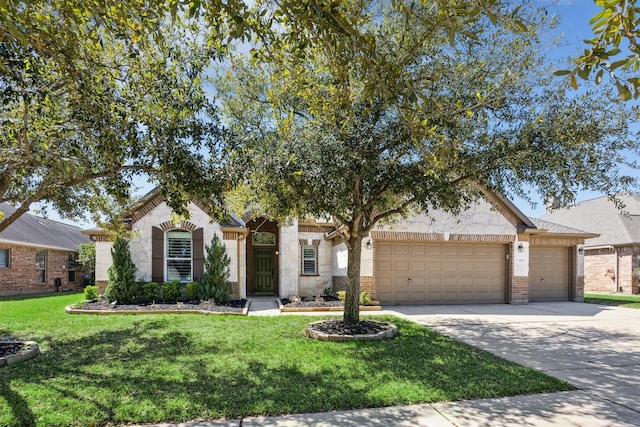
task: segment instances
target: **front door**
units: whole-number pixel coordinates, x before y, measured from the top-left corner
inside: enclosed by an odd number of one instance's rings
[[[274,285],[275,281],[274,272],[274,248],[256,248],[254,251],[254,264],[255,286],[255,292],[274,292]]]

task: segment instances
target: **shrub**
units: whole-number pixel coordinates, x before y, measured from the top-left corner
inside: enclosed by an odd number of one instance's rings
[[[211,246],[205,244],[206,254],[204,261],[204,266],[205,272],[198,282],[197,293],[200,300],[207,300],[212,299],[217,302],[225,303],[231,299],[231,284],[228,280],[230,273],[229,269],[230,259],[226,252],[226,249],[223,243],[215,233],[211,242]]]
[[[98,299],[98,287],[96,286],[86,286],[84,290],[85,295],[85,299],[88,301],[94,301]]]
[[[181,281],[170,281],[163,283],[161,291],[161,296],[163,301],[168,302],[176,302],[180,296],[181,292]]]
[[[332,286],[329,286],[324,288],[323,293],[326,296],[332,296],[334,294],[334,290]]]
[[[338,298],[344,303],[346,298],[346,291],[342,290],[343,291],[339,291],[336,293]]]
[[[198,299],[197,288],[198,284],[194,282],[191,282],[186,284],[186,299],[189,301],[195,301]]]
[[[144,298],[148,301],[154,302],[158,299],[159,289],[159,285],[155,282],[147,282],[149,283],[144,283],[142,286],[142,293]]]
[[[367,305],[371,302],[371,298],[369,294],[366,292],[361,292],[359,297],[359,301],[360,305]]]
[[[109,282],[105,293],[107,300],[111,302],[116,301],[123,303],[128,303],[134,300],[138,295],[138,284],[135,279],[136,272],[136,268],[132,261],[127,240],[118,236],[115,241],[111,250],[112,258],[112,264],[108,271]]]

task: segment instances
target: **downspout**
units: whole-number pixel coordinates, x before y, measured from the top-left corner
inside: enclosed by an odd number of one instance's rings
[[[619,290],[619,267],[618,248],[614,246],[615,260],[615,273],[614,271],[615,279],[615,287],[614,292],[618,292]]]

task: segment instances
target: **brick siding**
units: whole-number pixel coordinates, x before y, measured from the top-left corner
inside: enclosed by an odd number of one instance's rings
[[[585,274],[584,281],[584,291],[622,292],[628,294],[638,294],[638,285],[637,280],[633,276],[633,270],[638,264],[636,247],[622,247],[617,249],[611,248],[605,248],[589,250],[585,250],[584,263]]]
[[[83,289],[83,274],[80,270],[76,270],[76,282],[69,282],[68,269],[68,258],[70,252],[58,250],[46,250],[46,274],[44,283],[38,281],[38,272],[35,267],[36,251],[34,247],[0,244],[0,249],[9,249],[9,268],[0,267],[0,294],[11,294],[45,292],[55,292],[54,278],[58,277],[62,280],[62,290]]]
[[[511,279],[512,288],[511,289],[511,304],[527,304],[529,300],[529,276],[512,276]]]

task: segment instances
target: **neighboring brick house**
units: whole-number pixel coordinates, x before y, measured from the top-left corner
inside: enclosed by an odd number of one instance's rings
[[[532,301],[581,301],[583,297],[583,263],[582,248],[585,240],[596,235],[546,222],[529,219],[509,201],[493,193],[487,193],[485,198],[458,216],[436,211],[399,220],[392,225],[379,225],[362,243],[361,270],[361,287],[384,304],[525,303]],[[234,219],[225,224],[216,223],[197,203],[190,203],[191,219],[177,221],[158,191],[154,190],[140,200],[128,218],[134,236],[130,243],[132,258],[137,267],[140,280],[164,281],[169,280],[196,281],[202,273],[203,245],[209,243],[214,233],[223,240],[231,261],[231,278],[235,296],[243,298],[253,295],[316,295],[330,285],[336,290],[343,289],[346,282],[347,250],[333,224],[324,221],[295,219],[286,224],[278,224],[260,216]],[[107,270],[111,263],[110,242],[100,230],[86,230],[96,242],[96,282],[103,290],[107,283]]]
[[[620,292],[628,294],[637,294],[639,284],[633,273],[635,269],[640,267],[640,194],[628,193],[619,196],[620,201],[625,205],[621,209],[606,196],[580,202],[568,208],[556,210],[546,214],[542,218],[553,222],[591,231],[601,236],[590,240],[585,247],[585,290],[590,291]]]
[[[90,242],[89,237],[82,234],[82,230],[78,227],[38,217],[29,213],[25,213],[0,234],[0,294],[13,294],[43,292],[53,292],[59,289],[66,290],[83,288],[83,278],[81,272],[76,270],[75,261],[81,244]],[[6,216],[11,215],[16,209],[3,202],[0,206],[0,210]],[[56,286],[56,278],[60,278],[60,286]]]

